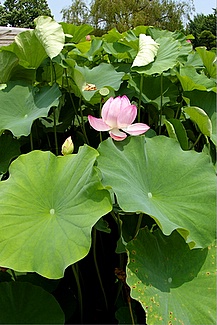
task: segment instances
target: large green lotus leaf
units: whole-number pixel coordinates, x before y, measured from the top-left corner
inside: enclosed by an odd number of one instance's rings
[[[40,287],[33,285],[29,283],[15,282],[4,283],[0,283],[0,324],[5,324],[64,324],[65,317],[63,312],[60,306],[54,297],[49,293]]]
[[[211,77],[215,79],[216,79],[216,60],[215,62],[216,57],[216,53],[213,51],[207,51],[206,47],[197,47],[196,50],[198,54],[199,54],[202,59],[203,63],[206,68],[209,75]]]
[[[11,160],[16,157],[20,154],[20,145],[17,139],[14,139],[11,134],[2,134],[0,137],[0,174],[5,173],[6,173],[7,170]]]
[[[82,95],[85,99],[85,100],[90,101],[93,96],[97,90],[99,90],[104,87],[110,87],[114,89],[114,90],[118,90],[122,82],[122,78],[125,74],[122,72],[116,72],[116,71],[112,65],[104,63],[101,63],[101,64],[97,66],[92,69],[88,69],[90,68],[83,66],[85,67],[76,66],[75,68],[74,75],[74,79]],[[96,90],[85,90],[85,88],[87,84],[91,84],[96,86]]]
[[[58,279],[62,277],[66,267],[85,257],[90,249],[91,241],[91,229],[101,216],[109,212],[112,208],[108,191],[103,188],[97,173],[93,166],[98,152],[90,147],[84,146],[79,150],[78,154],[58,157],[49,152],[33,151],[16,159],[11,165],[9,170],[10,174],[9,180],[0,182],[0,265],[19,271],[36,272],[48,278]]]
[[[184,91],[191,91],[195,89],[202,90],[215,90],[215,80],[211,79],[210,79],[204,74],[199,74],[194,67],[190,66],[180,67],[180,73],[176,72],[177,76],[181,83]]]
[[[19,60],[18,60],[17,56],[13,53],[6,51],[2,50],[4,51],[0,51],[0,84],[5,83],[9,81],[13,70],[13,68],[17,66]]]
[[[164,233],[168,236],[174,229],[178,229],[185,237],[190,233],[188,241],[196,242],[197,247],[204,247],[211,243],[215,237],[215,173],[208,156],[203,153],[197,153],[194,151],[183,151],[176,140],[162,136],[147,138],[142,136],[138,137],[129,137],[126,141],[120,142],[115,142],[110,138],[100,144],[99,149],[98,166],[102,172],[103,184],[107,186],[111,186],[116,195],[118,203],[121,209],[127,212],[143,212],[153,217]]]
[[[106,53],[112,54],[115,58],[120,59],[131,59],[131,55],[130,54],[132,49],[128,46],[119,42],[115,42],[111,43],[105,42],[103,46],[103,50],[104,49]]]
[[[154,39],[165,37],[170,37],[179,42],[179,54],[177,58],[177,61],[184,63],[187,59],[187,57],[192,50],[192,45],[186,41],[186,35],[179,31],[175,31],[173,32],[166,30],[161,30],[156,28],[150,27],[148,31],[148,35],[149,33],[152,37]]]
[[[72,41],[73,43],[77,43],[83,38],[87,35],[91,33],[93,31],[93,27],[89,25],[85,24],[78,26],[72,24],[64,23],[66,22],[61,22],[60,25],[62,26],[64,33],[72,36]]]
[[[99,53],[102,51],[102,40],[98,39],[94,39],[90,42],[86,42],[88,41],[78,43],[75,49],[69,52],[69,57],[74,59],[77,63],[79,60],[84,61],[84,58],[88,59],[90,61],[94,61],[95,56],[100,54]]]
[[[193,51],[195,52],[193,52],[188,55],[187,62],[186,61],[185,66],[193,66],[197,69],[202,69],[204,67],[203,62],[200,56],[197,52]]]
[[[25,67],[30,68],[38,68],[43,61],[47,56],[47,55],[43,47],[40,42],[37,38],[34,32],[34,30],[28,30],[21,33],[16,36],[14,42],[9,46],[6,49],[16,54],[16,55],[19,59],[19,64]]]
[[[24,135],[26,136],[30,134],[31,127],[34,120],[40,117],[46,117],[48,113],[50,108],[58,105],[58,98],[62,95],[57,85],[55,83],[52,87],[46,86],[40,89],[24,84],[16,84],[12,82],[5,89],[0,91],[0,117],[1,115],[0,124],[0,131],[7,129],[11,131],[15,136],[19,136]]]
[[[36,71],[38,71],[34,68],[26,68],[23,66],[19,64],[15,67],[14,67],[13,71],[12,71],[10,80],[12,81],[19,80],[18,83],[22,80],[23,81],[29,84],[34,84],[36,79]]]
[[[169,69],[174,67],[177,63],[177,59],[180,53],[180,49],[179,42],[171,37],[161,37],[163,38],[158,38],[154,40],[160,45],[154,62],[147,65],[148,66],[140,67],[133,67],[132,69],[133,71],[137,71],[139,73],[144,73],[149,75],[154,74],[160,74]]]
[[[36,26],[34,31],[36,36],[44,48],[47,54],[51,59],[55,57],[62,51],[65,41],[65,36],[61,25],[59,24],[50,17],[42,16],[41,16],[37,18],[36,17],[35,22]]]
[[[131,289],[131,296],[140,302],[146,313],[147,325],[170,324],[182,324],[213,325],[216,321],[216,292],[215,269],[215,247],[214,245],[204,249],[190,249],[178,232],[174,231],[170,236],[164,236],[159,229],[151,234],[147,228],[143,228],[139,232],[138,236],[133,240],[127,244],[128,256],[129,259],[127,269],[127,282]]]

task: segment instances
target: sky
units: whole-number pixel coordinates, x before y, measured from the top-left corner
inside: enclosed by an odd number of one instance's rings
[[[65,8],[69,7],[72,2],[71,0],[47,0],[47,2],[51,11],[54,16],[54,19],[58,22],[60,22],[62,19],[62,14],[60,14],[60,11],[64,8]],[[194,0],[195,10],[195,14],[200,13],[202,13],[206,15],[209,14],[213,13],[212,8],[216,8],[216,1],[214,0]],[[88,3],[90,2],[88,1],[84,1]]]

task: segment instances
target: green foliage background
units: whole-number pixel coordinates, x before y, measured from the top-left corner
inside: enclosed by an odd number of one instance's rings
[[[0,176],[0,297],[8,297],[1,306],[0,322],[7,323],[17,321],[38,323],[38,314],[42,323],[59,322],[89,323],[96,318],[86,319],[90,315],[84,311],[91,304],[93,311],[101,309],[107,318],[121,322],[128,320],[150,324],[175,323],[212,324],[215,318],[215,246],[216,114],[215,109],[216,87],[216,63],[213,52],[203,47],[193,48],[184,34],[147,26],[139,26],[121,33],[113,28],[101,37],[92,36],[90,41],[85,37],[93,31],[93,27],[86,25],[77,26],[65,23],[58,24],[51,17],[41,16],[35,20],[35,30],[21,32],[10,46],[0,48]],[[108,98],[125,95],[138,107],[137,121],[148,124],[150,128],[146,135],[126,138],[123,142],[115,142],[105,133],[100,134],[90,127],[86,119],[89,114],[100,118],[102,106]],[[152,63],[132,67],[134,59],[143,48],[139,43],[140,33],[151,36],[159,45],[159,49]],[[67,281],[68,273],[76,282],[66,282],[72,292],[69,300],[58,300],[59,281]],[[61,155],[62,144],[70,135],[74,141],[74,153],[66,156]],[[16,305],[18,296],[22,296],[20,303],[21,314],[14,321],[10,307]],[[86,283],[84,275],[93,264],[96,269],[96,277],[90,280],[90,273]],[[34,315],[26,303],[28,296],[35,305]],[[88,293],[89,285],[99,283],[100,293],[95,289]],[[103,250],[101,256],[96,256],[97,248]],[[116,262],[115,271],[111,267],[113,258]],[[84,310],[82,301],[88,296]],[[45,299],[48,305],[44,309],[42,303]],[[55,310],[55,322],[50,310]],[[106,244],[101,244],[106,235]],[[106,272],[106,281],[101,278]]]

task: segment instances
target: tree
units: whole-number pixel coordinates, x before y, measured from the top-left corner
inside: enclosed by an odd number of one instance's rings
[[[4,14],[5,14],[5,10],[3,6],[0,4],[0,26],[7,26],[7,21]]]
[[[191,20],[190,21],[187,27],[187,31],[194,36],[195,39],[192,42],[194,46],[194,47],[206,45],[208,49],[215,46],[216,34],[216,18],[217,10],[213,8],[213,14],[206,15],[202,14],[198,14]],[[206,33],[204,34],[205,30],[208,34]],[[208,36],[208,39],[205,38]]]
[[[200,46],[206,46],[209,51],[212,48],[216,47],[216,36],[211,33],[211,31],[207,30],[205,30],[201,32],[199,36],[198,40],[200,44]]]
[[[89,8],[85,3],[85,2],[78,0],[74,0],[71,5],[70,7],[62,9],[61,12],[63,16],[63,21],[77,25],[85,24],[89,22]]]
[[[41,15],[51,16],[51,12],[49,8],[46,0],[31,0],[27,1],[23,0],[5,0],[4,4],[0,9],[1,16],[0,17],[0,25],[3,26],[19,27],[28,28],[34,28],[34,19]]]
[[[122,32],[139,25],[151,25],[165,29],[173,30],[178,29],[178,30],[183,29],[183,18],[189,19],[189,14],[192,9],[192,1],[164,0],[92,0],[89,8],[81,1],[77,0],[73,0],[71,7],[62,11],[64,13],[63,18],[66,22],[77,24],[84,22],[88,22],[90,24],[101,34],[113,28],[117,28],[118,32]]]

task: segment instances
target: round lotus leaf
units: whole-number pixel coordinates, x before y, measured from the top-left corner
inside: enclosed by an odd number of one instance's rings
[[[173,230],[178,229],[182,235],[190,241],[194,242],[199,247],[205,247],[211,243],[215,237],[215,171],[207,155],[203,153],[197,153],[194,151],[183,151],[176,140],[162,136],[158,136],[146,139],[144,135],[139,137],[130,137],[124,141],[120,142],[115,142],[111,138],[101,143],[99,149],[98,166],[102,173],[103,184],[106,186],[111,186],[117,198],[118,203],[121,209],[126,212],[143,212],[153,217],[162,230],[164,234],[169,235]]]
[[[126,247],[128,252],[127,282],[131,289],[131,297],[139,301],[146,312],[147,320],[147,324],[151,325],[168,324],[186,324],[211,325],[215,323],[216,293],[215,268],[215,244],[211,245],[207,248],[203,249],[190,249],[181,235],[176,230],[169,236],[165,236],[159,229],[151,233],[147,228],[143,228],[139,232],[137,237],[128,243]]]
[[[86,145],[80,148],[78,154],[57,157],[49,152],[33,151],[25,155],[22,155],[12,163],[9,170],[11,176],[5,181],[0,182],[0,265],[21,272],[25,271],[36,272],[48,278],[62,278],[65,268],[86,256],[90,248],[91,242],[91,229],[101,216],[109,212],[112,208],[109,193],[102,185],[94,165],[98,152],[94,149]]]
[[[0,284],[0,324],[5,324],[64,324],[64,320],[65,316],[60,306],[54,297],[49,293],[40,287],[33,285],[29,283],[15,282],[5,282]]]
[[[52,87],[46,86],[39,89],[31,86],[23,82],[16,83],[11,81],[6,88],[0,91],[0,117],[1,115],[0,124],[0,132],[6,130],[10,130],[14,136],[18,137],[22,135],[26,136],[30,134],[32,124],[37,118],[42,117],[46,117],[51,107],[58,105],[58,100],[61,95],[61,93],[56,83]]]

